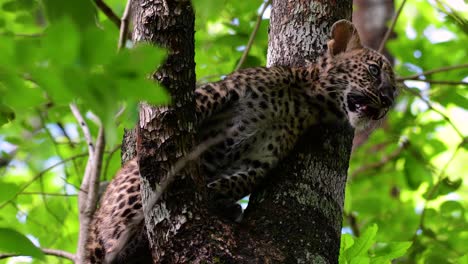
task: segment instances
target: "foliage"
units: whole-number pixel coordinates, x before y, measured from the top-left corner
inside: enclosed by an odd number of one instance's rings
[[[118,28],[88,0],[61,1],[57,0],[0,0],[0,252],[16,253],[35,257],[29,261],[38,262],[42,256],[30,242],[39,247],[75,252],[78,233],[77,195],[87,158],[87,145],[68,106],[73,101],[85,112],[92,136],[98,134],[92,113],[105,125],[108,142],[105,153],[102,180],[110,179],[120,165],[116,143],[122,136],[122,127],[131,127],[135,120],[138,101],[143,100],[155,103],[168,103],[168,98],[162,89],[149,80],[148,76],[165,57],[164,51],[143,44],[117,53]],[[397,104],[384,125],[372,133],[368,141],[353,152],[346,195],[341,263],[387,263],[397,257],[396,263],[460,263],[467,261],[466,248],[468,242],[467,203],[468,139],[467,111],[467,84],[440,84],[429,80],[457,82],[468,82],[468,67],[419,76],[422,81],[405,81]],[[468,51],[465,45],[468,40],[465,17],[468,11],[447,5],[458,1],[440,1],[428,2],[420,0],[407,2],[396,24],[397,37],[387,44],[396,60],[395,68],[399,76],[409,76],[433,69],[467,63]],[[196,30],[196,70],[199,82],[215,80],[234,70],[240,59],[253,30],[262,1],[235,1],[193,0],[197,11]],[[266,64],[268,19],[263,19],[243,67]],[[115,13],[123,14],[125,0],[105,0]],[[45,255],[45,263],[64,262],[56,257]],[[19,241],[16,248],[11,247],[4,234]],[[117,115],[124,108],[123,114]]]

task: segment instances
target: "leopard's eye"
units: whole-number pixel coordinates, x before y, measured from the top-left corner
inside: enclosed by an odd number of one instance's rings
[[[369,67],[369,71],[371,74],[372,75],[375,77],[379,77],[380,73],[380,69],[377,65],[373,64],[370,64]]]

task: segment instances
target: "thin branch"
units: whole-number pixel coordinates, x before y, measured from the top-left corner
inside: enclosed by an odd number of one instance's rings
[[[267,8],[271,3],[271,0],[268,0],[263,3],[263,7],[259,14],[258,14],[256,22],[253,30],[249,38],[248,42],[240,59],[235,69],[235,71],[239,70],[242,66],[244,63],[253,44],[253,42],[257,34],[259,28],[261,24],[263,15]]]
[[[52,249],[45,248],[41,250],[45,253],[43,254],[51,255],[59,257],[66,258],[72,261],[76,260],[75,259],[75,255],[69,252],[61,250],[53,249]]]
[[[357,220],[356,214],[352,213],[353,212],[347,213],[345,212],[344,214],[345,216],[348,220],[348,224],[349,224],[351,229],[353,233],[356,237],[360,237],[360,230],[358,225]]]
[[[40,248],[40,249],[44,254],[48,255],[55,256],[68,259],[74,262],[75,260],[75,255],[69,252],[61,250],[56,249]],[[7,253],[5,254],[0,254],[0,259],[3,259],[12,257],[25,256],[23,255],[11,253]]]
[[[87,152],[83,154],[79,154],[66,159],[62,159],[62,160],[50,166],[39,173],[30,181],[21,187],[19,191],[11,198],[0,205],[0,209],[4,207],[4,206],[12,201],[19,195],[28,187],[35,181],[41,177],[47,172],[52,169],[67,162],[74,160],[74,159],[87,156]]]
[[[368,164],[366,164],[354,170],[350,177],[351,180],[355,179],[358,175],[366,171],[373,170],[375,170],[385,165],[389,162],[399,157],[402,152],[410,145],[409,141],[405,140],[404,140],[397,149],[387,156],[383,157],[380,161],[374,163]]]
[[[99,189],[99,181],[102,165],[103,156],[105,145],[104,129],[102,124],[96,116],[93,116],[93,120],[98,123],[99,129],[98,135],[96,141],[96,147],[94,153],[89,157],[84,177],[81,185],[81,189],[87,192],[80,191],[78,196],[79,218],[80,227],[77,250],[76,259],[77,263],[83,263],[85,256],[88,233],[90,223],[97,206],[98,193]]]
[[[57,193],[38,192],[37,192],[23,192],[18,195],[38,195],[53,196],[57,196],[72,197],[77,196],[77,194],[73,194]]]
[[[463,133],[459,130],[447,115],[437,109],[426,99],[419,93],[411,89],[410,89],[406,86],[404,86],[405,90],[411,93],[419,98],[428,106],[428,108],[439,114],[442,118],[446,120],[459,136],[463,139],[464,137]]]
[[[127,39],[129,24],[130,13],[131,11],[132,0],[127,0],[127,3],[123,14],[122,17],[120,25],[120,32],[118,46],[118,50],[120,51],[125,45],[125,43]]]
[[[443,67],[426,71],[414,75],[403,77],[401,77],[397,78],[397,81],[414,80],[418,79],[420,77],[433,74],[436,73],[449,71],[453,70],[458,69],[468,68],[468,64],[461,64],[459,65],[458,65]]]
[[[102,174],[105,179],[107,176],[108,169],[110,162],[111,161],[114,154],[120,149],[121,149],[121,145],[119,144],[113,149],[109,152],[109,156],[108,156],[104,167],[103,174]]]
[[[452,81],[440,80],[436,80],[418,79],[414,79],[410,81],[423,82],[424,82],[432,84],[438,84],[455,85],[468,85],[468,82],[458,81]]]
[[[75,118],[78,122],[80,125],[84,135],[86,142],[87,142],[89,155],[90,157],[94,156],[94,145],[89,128],[86,122],[80,112],[76,104],[74,103],[70,103],[70,108]]]
[[[406,0],[403,0],[399,8],[392,19],[392,21],[391,25],[387,30],[381,42],[377,51],[380,53],[382,53],[383,49],[384,49],[385,45],[394,29],[398,18],[401,13],[404,6],[406,2]]]
[[[120,19],[113,11],[108,5],[101,0],[94,0],[94,1],[96,5],[117,27],[119,27],[121,23]]]
[[[100,175],[102,167],[102,163],[105,146],[105,135],[104,130],[102,124],[99,130],[97,139],[96,144],[96,152],[93,158],[93,162],[94,166],[92,170],[92,174],[90,178],[90,182],[88,195],[87,200],[87,213],[90,217],[93,215],[97,205],[97,198],[98,196]]]
[[[188,163],[193,161],[197,159],[206,151],[213,146],[218,144],[222,142],[226,137],[226,133],[221,133],[215,137],[207,140],[197,145],[192,151],[176,162],[167,176],[157,187],[152,197],[148,199],[147,205],[144,209],[144,215],[148,215],[149,212],[160,198],[161,196],[172,182],[177,174],[186,167]]]

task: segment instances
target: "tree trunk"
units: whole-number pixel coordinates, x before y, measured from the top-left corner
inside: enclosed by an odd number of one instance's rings
[[[194,16],[190,1],[148,0],[138,0],[133,4],[134,16],[133,40],[154,43],[167,49],[169,54],[165,62],[152,77],[158,81],[166,87],[173,101],[169,107],[155,107],[145,104],[141,104],[139,122],[137,129],[137,150],[142,181],[142,197],[143,207],[145,211],[151,199],[159,189],[152,187],[164,181],[177,160],[187,154],[194,144],[194,108],[193,91],[195,86],[194,57]],[[145,223],[154,262],[161,262],[164,255],[173,254],[167,246],[181,227],[194,222],[193,220],[204,216],[203,179],[199,174],[196,166],[189,166],[177,175],[177,179],[164,194],[156,206],[145,215]]]
[[[191,166],[175,177],[174,181],[154,207],[144,215],[154,263],[336,263],[338,258],[345,183],[353,132],[349,126],[337,127],[315,127],[306,134],[290,157],[281,164],[263,190],[253,194],[243,222],[239,224],[226,221],[208,213],[206,204],[204,180],[195,166]],[[170,52],[167,60],[154,76],[159,81],[163,83],[172,96],[172,104],[166,107],[155,108],[142,104],[136,138],[142,181],[143,208],[147,207],[156,186],[164,180],[176,160],[188,153],[194,145],[193,112],[193,92],[195,80],[193,56],[193,14],[189,0],[134,0],[134,27],[133,40],[138,41],[148,41],[168,48]],[[305,64],[305,58],[312,60],[322,53],[332,24],[337,20],[351,17],[351,1],[277,1],[273,2],[268,63],[295,66]]]
[[[264,234],[265,239],[270,240],[286,253],[286,263],[338,263],[344,195],[348,165],[354,132],[350,126],[344,125],[339,127],[327,126],[313,127],[302,137],[293,153],[276,168],[269,176],[270,180],[262,191],[253,193],[244,219],[256,234]],[[351,19],[352,1],[287,1],[275,0],[272,7],[269,38],[268,61],[269,66],[275,65],[298,66],[304,65],[306,58],[313,61],[322,53],[328,39],[330,27],[337,19]]]

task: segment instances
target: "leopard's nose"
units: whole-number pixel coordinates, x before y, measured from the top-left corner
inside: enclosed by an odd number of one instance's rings
[[[382,106],[387,107],[391,106],[393,104],[394,96],[394,92],[395,90],[393,86],[389,85],[385,85],[381,87],[380,92],[380,99]]]

